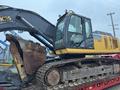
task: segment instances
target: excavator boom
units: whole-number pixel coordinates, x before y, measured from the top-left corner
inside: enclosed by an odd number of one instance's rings
[[[36,13],[31,11],[20,9],[14,8],[7,6],[2,6],[1,4],[0,9],[0,32],[4,31],[17,30],[28,31],[31,35],[35,37],[39,40],[45,45],[52,50],[53,50],[53,48],[54,42],[53,44],[55,37],[55,26],[53,25],[45,19]]]

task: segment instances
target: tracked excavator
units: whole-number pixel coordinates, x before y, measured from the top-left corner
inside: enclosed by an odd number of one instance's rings
[[[1,5],[0,8],[0,32],[6,31],[17,30],[25,31],[29,32],[29,34],[41,42],[39,43],[35,43],[35,42],[18,37],[10,34],[6,34],[6,38],[10,43],[10,48],[14,61],[15,64],[18,71],[21,82],[21,86],[28,87],[29,83],[33,83],[34,82],[36,86],[35,90],[102,90],[107,87],[113,85],[113,83],[116,84],[120,83],[120,60],[119,58],[117,59],[109,57],[86,57],[86,55],[90,55],[94,56],[108,54],[119,54],[120,52],[120,42],[118,39],[107,33],[102,33],[96,32],[93,34],[92,30],[91,19],[77,14],[72,11],[71,10],[67,12],[58,19],[57,22],[56,27],[41,16],[34,12],[27,10],[10,7]],[[47,54],[46,49],[47,48],[51,51],[51,55],[53,55],[53,57],[47,57]],[[42,47],[40,43],[45,44]]]

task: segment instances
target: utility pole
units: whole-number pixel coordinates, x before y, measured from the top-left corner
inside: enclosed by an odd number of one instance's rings
[[[109,15],[111,19],[111,22],[113,30],[114,37],[116,37],[115,28],[113,19],[113,15],[116,13],[113,12],[106,14]]]

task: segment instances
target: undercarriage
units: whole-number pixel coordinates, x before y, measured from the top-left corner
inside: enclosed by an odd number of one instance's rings
[[[89,84],[97,81],[110,79],[110,78],[114,77],[119,76],[120,72],[120,62],[119,60],[115,60],[110,58],[89,58],[87,59],[77,59],[63,60],[52,63],[48,63],[42,66],[37,72],[36,76],[37,84],[40,84],[43,90],[76,90],[76,87],[80,85]],[[45,82],[40,82],[43,81]],[[51,74],[52,72],[52,76]]]

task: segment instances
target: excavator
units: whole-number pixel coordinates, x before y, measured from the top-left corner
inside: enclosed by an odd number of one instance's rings
[[[10,42],[10,50],[13,57],[14,63],[17,69],[20,79],[21,83],[20,87],[25,88],[30,87],[31,83],[35,83],[36,87],[35,90],[104,90],[102,89],[94,89],[97,88],[107,87],[110,82],[114,82],[115,84],[115,81],[120,83],[120,59],[117,59],[109,57],[86,57],[86,55],[91,55],[93,56],[111,54],[119,54],[120,52],[120,40],[107,33],[95,32],[92,31],[91,19],[81,15],[77,14],[71,10],[66,12],[61,16],[58,18],[56,26],[52,24],[44,18],[38,14],[32,11],[21,9],[11,7],[2,5],[0,7],[0,32],[16,30],[23,31],[27,31],[32,37],[36,38],[39,42],[40,43],[29,40],[26,40],[22,37],[18,37],[10,34],[6,34],[6,40]],[[52,57],[48,57],[47,55],[46,48],[49,50]],[[30,90],[34,90],[32,89],[27,89]],[[42,43],[43,45],[40,44]]]

